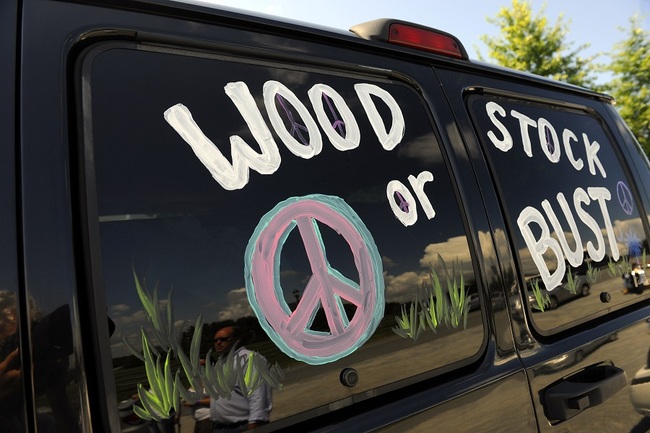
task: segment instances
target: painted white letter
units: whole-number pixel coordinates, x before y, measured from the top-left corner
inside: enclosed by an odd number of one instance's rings
[[[522,210],[517,220],[518,225],[532,258],[538,269],[543,282],[547,290],[551,290],[560,285],[565,272],[566,266],[560,245],[555,239],[550,236],[549,228],[544,219],[542,214],[536,209],[529,206]],[[543,254],[550,248],[556,257],[557,267],[555,271],[551,274],[544,259]],[[529,227],[531,223],[535,223],[540,227],[542,232],[539,240],[535,239],[532,231]]]
[[[603,178],[607,177],[606,173],[598,157],[597,153],[600,148],[599,142],[595,141],[591,144],[587,135],[584,133],[582,134],[590,173],[593,175],[596,175],[596,169],[596,164]]]
[[[598,202],[604,221],[610,247],[612,259],[616,261],[620,256],[617,243],[615,238],[611,221],[605,201],[607,200],[611,200],[611,194],[609,190],[603,187],[588,187],[587,191],[590,197]]]
[[[324,84],[315,84],[308,92],[309,97],[316,114],[319,124],[335,148],[341,151],[353,149],[359,146],[361,136],[359,127],[353,114],[340,94],[330,87]],[[332,116],[335,116],[334,108],[335,107],[342,119],[335,119],[333,124],[325,112],[323,101],[324,98],[328,98],[326,101],[332,112]],[[341,127],[345,132],[345,136],[341,136]],[[332,101],[334,107],[329,106],[329,101]]]
[[[272,174],[279,168],[281,161],[279,151],[268,128],[265,123],[245,83],[228,83],[225,89],[227,94],[238,109],[260,147],[261,153],[257,153],[247,145],[240,136],[230,136],[232,165],[228,161],[214,144],[201,130],[194,120],[188,108],[180,103],[166,110],[164,114],[165,119],[191,147],[197,157],[209,171],[214,179],[226,190],[234,190],[243,188],[249,180],[249,168],[263,174]]]
[[[565,197],[562,193],[558,193],[557,199],[568,223],[576,245],[575,250],[571,250],[569,246],[564,232],[548,200],[543,200],[542,205],[560,242],[566,258],[570,265],[577,267],[581,265],[584,258],[580,234],[568,204]]]
[[[289,150],[295,155],[308,160],[322,151],[322,138],[320,132],[316,123],[307,109],[301,101],[296,97],[294,93],[281,83],[272,80],[266,82],[263,87],[263,97],[267,112],[275,131]],[[279,103],[283,108],[290,123],[291,131],[287,131],[284,123],[278,111],[276,103],[276,96]],[[305,125],[300,124],[293,116],[293,113],[286,107],[290,105],[295,109]],[[294,138],[294,134],[300,138],[300,141]],[[308,134],[308,140],[303,136]]]
[[[529,126],[536,127],[537,123],[532,119],[525,115],[514,110],[511,110],[511,115],[519,120],[521,136],[525,153],[530,157],[533,157],[531,142],[529,133],[528,128]]]
[[[590,241],[587,242],[587,251],[591,259],[596,262],[601,261],[605,256],[606,252],[602,233],[598,224],[589,214],[589,213],[582,208],[582,203],[589,205],[591,200],[586,191],[582,188],[577,188],[574,192],[574,206],[579,217],[592,231],[595,235],[598,248],[594,247],[593,243]]]
[[[397,218],[401,221],[404,226],[412,226],[417,220],[417,208],[415,199],[406,186],[399,181],[394,180],[389,182],[386,190],[388,201],[393,212]],[[399,202],[398,204],[396,201],[396,197]]]
[[[575,169],[579,171],[583,168],[584,164],[581,158],[575,159],[573,154],[571,146],[571,140],[576,141],[577,143],[577,138],[573,132],[566,128],[563,132],[563,141],[565,152],[570,162]]]
[[[426,215],[429,220],[435,217],[435,211],[428,197],[424,191],[424,186],[426,182],[431,182],[434,178],[431,172],[427,171],[422,171],[417,177],[417,178],[412,175],[408,175],[408,179]]]
[[[402,111],[397,103],[390,93],[375,85],[366,83],[359,83],[354,86],[358,96],[364,108],[375,133],[384,149],[389,151],[396,147],[401,141],[405,132],[405,123]],[[385,104],[389,107],[392,116],[390,132],[386,132],[386,126],[376,107],[371,95],[375,96],[383,100]]]
[[[487,135],[495,147],[504,152],[509,151],[513,146],[513,139],[506,127],[496,118],[495,113],[499,113],[502,117],[506,117],[506,111],[498,104],[494,102],[488,102],[486,105],[486,109],[488,116],[494,125],[499,130],[503,137],[500,141],[496,136],[492,130],[488,131]]]

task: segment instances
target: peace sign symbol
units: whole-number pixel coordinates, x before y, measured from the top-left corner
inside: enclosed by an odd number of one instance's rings
[[[633,209],[633,200],[631,192],[629,188],[623,181],[619,181],[617,185],[617,195],[619,203],[624,211],[628,215],[632,215]]]
[[[322,195],[289,198],[278,204],[261,219],[248,244],[245,256],[245,278],[248,299],[262,327],[276,345],[289,356],[309,364],[323,364],[337,360],[350,354],[364,343],[375,331],[384,314],[384,287],[382,261],[372,236],[356,213],[341,198]],[[280,253],[285,242],[296,226],[303,241],[312,272],[310,279],[295,310],[291,311],[284,298],[280,280]],[[329,264],[319,228],[319,224],[325,224],[340,234],[350,247],[359,276],[359,284],[347,278]],[[330,332],[309,330],[316,313],[322,306]],[[344,309],[344,301],[356,306],[356,311],[350,320]]]

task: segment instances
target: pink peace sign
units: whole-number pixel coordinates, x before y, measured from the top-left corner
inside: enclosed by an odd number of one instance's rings
[[[334,361],[350,354],[364,343],[376,329],[384,314],[384,287],[382,262],[373,238],[357,214],[341,198],[322,195],[311,195],[304,197],[295,197],[280,203],[262,218],[250,240],[246,251],[245,268],[246,288],[249,301],[264,330],[279,348],[289,356],[310,364],[322,364]],[[297,306],[293,312],[285,302],[280,281],[280,253],[286,240],[296,227],[303,242],[312,273]],[[344,276],[329,264],[319,227],[322,223],[329,226],[341,235],[350,247],[359,276],[358,284]],[[310,329],[315,314],[322,306],[330,332],[315,331]],[[344,301],[352,304],[357,308],[351,320],[344,309]]]

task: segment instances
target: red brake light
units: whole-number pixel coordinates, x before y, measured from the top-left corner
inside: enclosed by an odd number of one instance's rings
[[[391,43],[460,59],[468,59],[467,53],[461,42],[455,36],[439,30],[404,21],[392,19],[378,19],[353,26],[350,31],[364,39]]]
[[[399,23],[394,23],[390,25],[388,39],[389,42],[427,51],[454,57],[459,58],[464,58],[466,57],[460,44],[453,36],[443,33],[436,32],[429,29],[414,27]]]

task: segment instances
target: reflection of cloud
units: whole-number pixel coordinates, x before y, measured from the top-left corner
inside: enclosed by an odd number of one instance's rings
[[[615,220],[613,226],[614,234],[617,240],[618,247],[621,255],[624,255],[636,252],[639,253],[642,251],[634,251],[639,248],[639,245],[632,245],[632,241],[634,240],[640,243],[645,239],[644,229],[640,218],[636,218],[623,221],[619,220]],[[605,232],[603,236],[607,236]]]
[[[415,300],[416,295],[422,295],[418,290],[424,283],[428,283],[430,270],[432,266],[440,278],[444,279],[444,273],[440,265],[438,253],[444,258],[448,272],[460,272],[459,263],[462,267],[466,284],[471,284],[474,280],[468,245],[465,236],[459,236],[440,243],[430,244],[425,247],[422,258],[417,261],[420,269],[408,271],[397,275],[391,275],[386,272],[384,274],[386,301],[403,303]],[[383,257],[384,263],[394,264],[390,258]]]
[[[253,311],[247,298],[246,289],[242,287],[242,288],[232,290],[227,294],[228,306],[220,311],[219,311],[217,316],[220,321],[231,319],[237,319],[239,318],[253,315]]]
[[[439,254],[448,261],[459,261],[464,264],[469,264],[471,261],[470,253],[466,238],[463,236],[459,236],[440,243],[430,244],[425,248],[424,255],[420,260],[420,266],[428,268],[432,266],[437,267],[439,260],[438,256]]]
[[[110,311],[115,314],[119,314],[127,312],[130,308],[131,307],[125,304],[117,304],[110,307]]]
[[[296,278],[301,276],[302,275],[300,272],[293,270],[282,270],[280,273],[281,278]]]
[[[109,307],[109,316],[115,324],[116,328],[115,332],[111,338],[111,349],[114,357],[130,355],[130,352],[122,342],[123,335],[138,351],[141,347],[141,327],[146,324],[146,320],[145,313],[141,309],[135,310],[130,306],[126,304],[114,304]]]
[[[409,271],[396,276],[390,275],[386,273],[384,274],[385,286],[385,296],[386,302],[392,302],[405,303],[415,300],[418,290],[418,288],[422,282],[428,280],[428,274],[424,272],[417,272]]]
[[[479,240],[482,253],[484,257],[496,257],[494,247],[494,243],[495,241],[500,248],[499,255],[503,258],[509,254],[508,247],[507,238],[505,233],[502,229],[498,229],[493,232],[479,232]]]
[[[397,266],[397,264],[390,258],[386,256],[382,256],[382,260],[383,268],[386,269],[391,268]]]
[[[110,317],[115,323],[118,330],[126,328],[134,324],[141,324],[146,323],[146,319],[144,311],[139,309],[133,312],[131,307],[125,304],[116,304],[109,307]]]
[[[427,163],[434,164],[440,162],[440,152],[436,149],[438,149],[436,136],[432,133],[429,133],[406,142],[401,143],[398,149],[398,154],[400,157],[413,158]]]
[[[305,104],[307,102],[304,100],[308,99],[306,94],[300,94],[296,88],[300,87],[306,83],[309,76],[308,74],[303,74],[297,73],[287,74],[285,70],[273,68],[269,69],[269,71],[271,78],[282,83],[288,88]],[[260,88],[260,93],[262,93]]]

